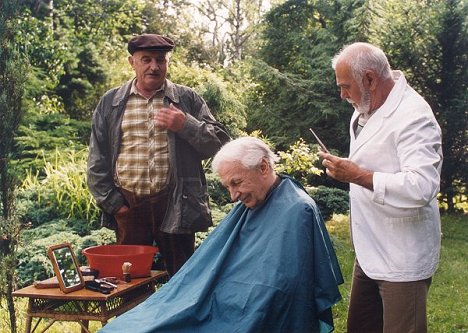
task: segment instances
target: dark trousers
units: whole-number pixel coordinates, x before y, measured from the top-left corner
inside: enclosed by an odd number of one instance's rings
[[[122,189],[121,192],[125,197],[129,209],[127,213],[123,214],[116,214],[115,217],[117,224],[116,236],[117,240],[117,244],[134,245],[151,245],[155,242],[162,256],[167,270],[170,276],[174,275],[190,257],[194,253],[195,234],[172,234],[161,232],[160,227],[165,215],[167,209],[168,195],[167,191],[163,191],[153,196],[142,198],[138,198],[131,192]]]
[[[425,280],[410,282],[391,282],[379,280],[373,280],[366,275],[356,261],[354,268],[349,311],[348,312],[347,333],[423,333],[427,332],[426,310],[426,304],[428,292],[431,282],[431,278]]]

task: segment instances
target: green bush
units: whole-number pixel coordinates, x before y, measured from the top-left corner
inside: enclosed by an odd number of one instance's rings
[[[98,220],[99,210],[94,199],[88,189],[86,181],[86,164],[88,153],[87,149],[76,151],[61,152],[57,149],[54,156],[45,162],[43,171],[44,177],[39,176],[39,173],[34,174],[28,173],[24,180],[20,191],[28,191],[34,193],[29,195],[34,197],[42,207],[56,207],[57,217],[64,217],[81,219],[89,221],[93,224]]]
[[[52,266],[47,255],[47,248],[52,245],[68,242],[74,245],[80,241],[80,236],[68,231],[65,220],[59,220],[42,224],[40,227],[22,232],[21,242],[18,251],[18,283],[20,287],[31,284],[36,280],[42,280],[53,276]]]
[[[326,221],[330,219],[333,214],[346,214],[349,209],[349,195],[347,191],[341,189],[335,188],[331,188],[323,186],[308,189],[309,195],[313,198],[320,210],[323,218]]]
[[[209,69],[205,69],[194,65],[188,66],[174,58],[172,62],[170,77],[174,82],[180,83],[191,87],[200,94],[206,102],[216,119],[227,126],[233,137],[239,136],[246,125],[245,115],[246,107],[243,102],[243,91],[239,86],[242,84],[238,82],[230,82],[219,74]],[[236,74],[231,72],[229,76],[230,79],[236,78]]]
[[[17,190],[16,204],[16,213],[22,224],[31,227],[36,227],[42,224],[55,219],[66,216],[66,214],[62,214],[57,205],[53,204],[51,198],[53,196],[53,192],[45,188],[43,188],[39,193],[36,189],[28,188],[29,189],[24,188],[18,191]]]
[[[206,232],[200,232],[196,233],[195,238],[195,246],[198,247],[208,236],[221,221],[232,208],[235,204],[236,203],[230,203],[220,206],[215,203],[216,202],[211,202],[210,204],[211,206],[213,222],[213,226],[209,228]]]
[[[79,121],[71,119],[67,116],[59,113],[52,113],[50,114],[36,114],[28,115],[27,118],[18,130],[18,134],[15,138],[16,145],[14,158],[15,158],[14,164],[23,176],[29,169],[33,173],[39,172],[44,177],[43,170],[46,161],[53,160],[56,156],[57,147],[61,152],[73,150],[78,151],[85,148],[89,139],[90,133],[89,121]]]
[[[104,228],[92,231],[89,235],[83,237],[72,230],[80,228],[73,224],[82,222],[78,220],[68,219],[59,219],[47,222],[38,227],[23,231],[21,235],[21,240],[18,252],[18,284],[20,287],[28,285],[37,280],[42,280],[53,276],[52,266],[47,255],[47,248],[54,245],[66,242],[70,243],[77,258],[80,265],[86,265],[86,259],[81,253],[84,248],[97,245],[111,244],[115,242],[115,232]]]
[[[208,191],[210,196],[210,199],[219,206],[223,206],[231,202],[230,196],[227,190],[222,184],[219,179],[215,174],[207,172],[206,174]]]
[[[307,177],[312,174],[319,175],[322,171],[315,166],[315,164],[318,159],[317,154],[313,153],[311,146],[306,143],[303,139],[300,139],[291,145],[287,151],[278,151],[277,153],[281,159],[277,165],[276,171],[280,173],[285,173],[295,178],[305,184],[307,183]]]

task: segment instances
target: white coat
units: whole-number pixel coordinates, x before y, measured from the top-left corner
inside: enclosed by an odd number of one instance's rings
[[[353,126],[360,114],[355,110],[351,120],[350,132],[351,138],[349,159],[366,169],[373,171],[373,191],[355,184],[350,184],[351,226],[352,238],[358,262],[366,274],[373,279],[397,282],[422,280],[431,277],[437,268],[440,250],[440,217],[436,197],[439,190],[442,161],[441,131],[430,107],[419,94],[408,85],[402,72],[394,71],[395,84],[385,103],[372,115],[356,139]]]

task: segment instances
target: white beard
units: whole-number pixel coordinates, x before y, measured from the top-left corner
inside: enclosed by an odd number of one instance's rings
[[[369,114],[370,112],[370,107],[371,101],[370,94],[367,90],[362,94],[361,101],[359,104],[355,102],[351,99],[346,99],[348,103],[352,104],[356,111],[360,113],[361,114]]]

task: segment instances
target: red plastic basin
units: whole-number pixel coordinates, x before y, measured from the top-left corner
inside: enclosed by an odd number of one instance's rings
[[[82,252],[86,257],[90,267],[99,271],[99,277],[114,277],[123,278],[122,265],[126,262],[130,262],[132,265],[130,272],[132,278],[146,277],[150,275],[151,268],[154,256],[158,251],[158,247],[138,245],[102,245],[85,248]]]

